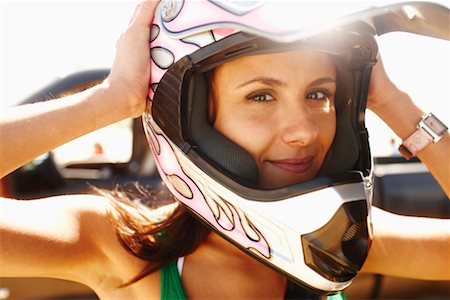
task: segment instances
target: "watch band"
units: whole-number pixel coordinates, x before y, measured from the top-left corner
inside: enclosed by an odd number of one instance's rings
[[[402,143],[399,148],[399,152],[408,160],[416,155],[420,151],[432,142],[437,143],[442,137],[447,130],[447,126],[431,113],[429,113],[423,117],[417,126],[417,130]]]
[[[400,146],[399,148],[399,152],[408,160],[415,156],[417,152],[418,152],[424,148],[432,142],[433,142],[433,138],[422,128],[420,128],[416,131],[410,136],[405,140],[403,142]]]

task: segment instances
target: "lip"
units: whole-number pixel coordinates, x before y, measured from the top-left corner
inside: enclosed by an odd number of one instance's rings
[[[299,159],[295,158],[291,159],[273,160],[269,160],[270,163],[275,166],[279,168],[287,171],[292,173],[299,174],[305,173],[309,171],[313,164],[314,158],[314,156],[310,156],[302,158]]]

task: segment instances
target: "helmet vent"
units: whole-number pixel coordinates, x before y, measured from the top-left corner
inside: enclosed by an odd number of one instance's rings
[[[344,234],[343,239],[342,237],[343,242],[347,242],[352,240],[358,237],[358,232],[360,231],[359,226],[359,224],[352,224],[346,231]]]

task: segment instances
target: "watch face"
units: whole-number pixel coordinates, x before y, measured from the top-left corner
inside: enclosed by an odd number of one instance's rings
[[[438,119],[433,115],[430,115],[423,119],[423,123],[436,134],[439,136],[443,135],[443,134],[448,128]]]

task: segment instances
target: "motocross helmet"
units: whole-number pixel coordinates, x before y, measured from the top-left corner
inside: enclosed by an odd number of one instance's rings
[[[376,63],[378,50],[375,38],[377,16],[397,20],[404,17],[401,4],[375,8],[347,7],[341,3],[327,2],[325,7],[322,2],[270,1],[163,0],[157,7],[151,29],[151,75],[146,112],[143,117],[145,131],[161,178],[179,202],[213,230],[243,251],[305,288],[320,294],[331,294],[344,289],[350,284],[364,263],[371,244],[370,210],[372,195],[372,162],[364,120],[366,101],[372,66]],[[344,77],[350,88],[336,105],[336,129],[335,138],[317,178],[309,181],[272,189],[258,188],[258,167],[250,154],[213,128],[208,116],[209,89],[207,75],[213,69],[229,61],[246,56],[273,53],[293,50],[313,50],[327,53],[339,59],[345,67]],[[400,23],[391,22],[389,26],[382,27],[383,32],[397,30]],[[371,27],[364,21],[375,20]],[[420,9],[420,3],[411,6]]]

